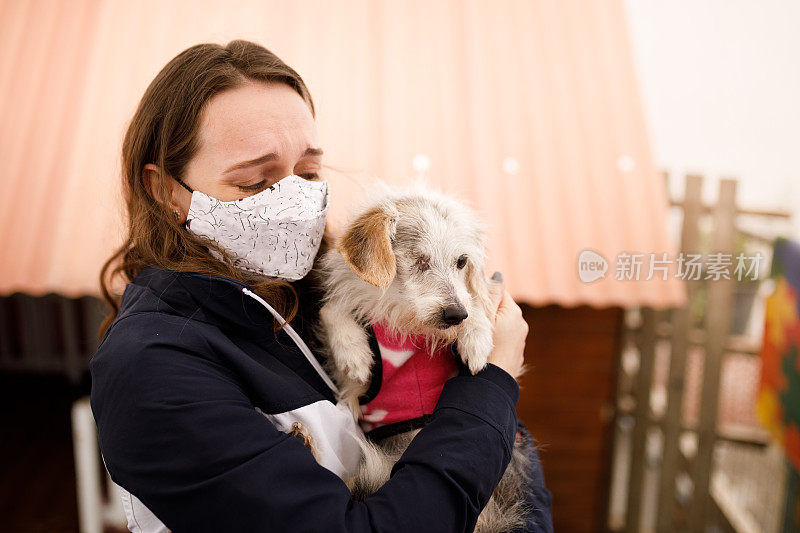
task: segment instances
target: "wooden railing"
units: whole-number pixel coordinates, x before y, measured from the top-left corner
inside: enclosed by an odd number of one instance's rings
[[[735,531],[735,519],[725,513],[724,505],[712,498],[711,484],[715,444],[723,440],[762,447],[768,442],[765,432],[753,427],[741,428],[720,427],[718,420],[722,366],[727,353],[757,354],[758,346],[750,340],[731,334],[734,301],[735,277],[728,279],[704,280],[686,279],[687,301],[684,307],[660,311],[644,307],[633,314],[636,319],[628,319],[623,341],[618,390],[617,420],[620,428],[632,426],[624,437],[617,431],[617,438],[627,439],[621,449],[626,451],[616,461],[629,461],[624,469],[627,475],[624,523],[610,521],[609,528],[635,532],[645,530],[703,532],[712,524],[722,530]],[[703,177],[689,174],[686,178],[684,199],[672,203],[683,211],[680,250],[686,254],[719,253],[735,255],[737,239],[743,236],[769,242],[769,237],[762,237],[741,229],[738,223],[739,215],[788,219],[790,214],[781,211],[748,210],[737,208],[735,179],[720,180],[718,202],[714,205],[703,204],[701,197]],[[688,353],[699,346],[704,353],[698,416],[696,422],[688,423],[684,416]],[[655,413],[651,402],[657,344],[669,343],[669,368],[666,383],[666,400]],[[702,238],[700,229],[706,217],[712,218],[713,230],[710,240]],[[705,301],[702,324],[697,324],[696,305],[701,294]],[[643,510],[648,504],[650,521],[643,517]],[[762,277],[768,273],[768,265],[761,263]],[[633,364],[627,354],[638,354]],[[652,442],[660,442],[660,446],[651,446]]]

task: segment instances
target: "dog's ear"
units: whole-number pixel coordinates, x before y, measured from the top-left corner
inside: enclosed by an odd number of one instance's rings
[[[363,280],[380,288],[387,288],[394,279],[396,272],[396,263],[391,241],[394,233],[396,222],[396,214],[382,207],[374,207],[359,215],[337,242],[337,248],[353,271]]]

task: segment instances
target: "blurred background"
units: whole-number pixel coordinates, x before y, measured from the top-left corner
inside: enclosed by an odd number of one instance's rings
[[[402,184],[419,176],[473,204],[490,228],[488,273],[500,269],[531,327],[518,412],[539,443],[557,531],[800,531],[800,386],[798,296],[800,283],[800,4],[794,0],[484,0],[326,0],[290,1],[146,0],[0,0],[0,515],[0,532],[114,531],[124,527],[120,502],[105,480],[88,403],[88,361],[96,349],[96,331],[105,311],[99,300],[98,269],[120,239],[123,223],[119,193],[119,153],[126,125],[148,83],[170,59],[192,44],[246,38],[266,46],[302,74],[312,93],[332,191],[330,222],[334,230],[373,179]]]

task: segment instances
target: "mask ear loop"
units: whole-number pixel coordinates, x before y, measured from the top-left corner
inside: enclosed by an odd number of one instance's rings
[[[194,190],[191,188],[180,179],[176,177],[172,176],[179,184],[189,192],[193,194]],[[185,228],[188,229],[189,220],[188,219],[181,225]],[[176,218],[179,219],[180,217],[179,213],[176,210],[174,213]]]
[[[181,186],[191,193],[192,193],[195,191],[191,188],[180,179],[176,177],[173,177]]]

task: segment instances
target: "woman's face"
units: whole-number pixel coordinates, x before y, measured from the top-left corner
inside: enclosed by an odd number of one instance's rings
[[[223,201],[230,201],[256,194],[288,175],[295,174],[308,179],[319,179],[322,151],[319,146],[316,126],[308,105],[297,92],[286,84],[276,83],[249,82],[239,87],[223,92],[210,99],[201,115],[197,152],[185,169],[183,180],[188,186]],[[185,221],[192,195],[174,180],[167,179],[172,193],[171,208],[179,212],[181,222]]]

